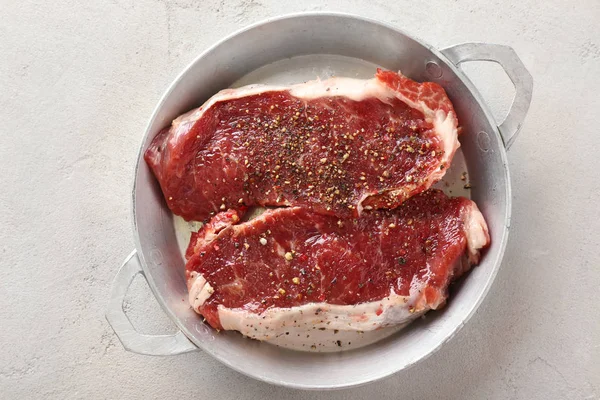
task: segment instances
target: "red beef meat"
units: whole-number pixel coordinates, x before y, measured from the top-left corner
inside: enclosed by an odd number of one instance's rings
[[[340,219],[298,207],[272,209],[247,222],[240,222],[240,216],[233,209],[219,214],[191,239],[186,270],[191,306],[215,328],[238,330],[247,336],[261,340],[269,340],[292,330],[326,329],[367,331],[405,322],[431,309],[437,309],[446,302],[448,284],[479,261],[480,250],[489,244],[487,225],[474,202],[464,198],[449,198],[440,191],[431,189],[410,199],[397,209],[365,213],[361,218]]]
[[[443,89],[435,83],[417,83],[398,73],[379,70],[374,78],[366,80],[335,78],[285,87],[257,86],[223,90],[199,108],[177,118],[172,125],[159,133],[145,153],[145,159],[157,178],[171,211],[187,220],[205,221],[218,212],[241,205],[278,206],[301,206],[319,213],[346,218],[359,216],[364,209],[394,208],[410,197],[427,189],[443,176],[459,144],[457,138],[457,119],[451,103]]]

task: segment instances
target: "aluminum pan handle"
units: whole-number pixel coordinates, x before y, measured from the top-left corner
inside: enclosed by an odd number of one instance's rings
[[[505,119],[498,127],[502,137],[506,149],[509,149],[517,136],[523,123],[531,102],[533,87],[533,80],[531,75],[515,52],[511,47],[503,45],[480,43],[466,43],[453,46],[445,49],[441,51],[448,59],[458,67],[462,62],[473,61],[490,61],[498,63],[504,70],[512,82],[515,88],[515,97],[508,113]]]
[[[161,356],[168,355],[175,355],[197,350],[199,349],[180,331],[175,334],[167,335],[148,335],[140,333],[134,328],[123,308],[123,302],[130,286],[136,276],[140,274],[146,279],[135,250],[128,257],[121,267],[114,280],[107,312],[106,313],[106,318],[126,350],[141,354]]]

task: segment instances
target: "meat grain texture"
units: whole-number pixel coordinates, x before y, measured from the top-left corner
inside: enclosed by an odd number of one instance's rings
[[[379,70],[373,79],[334,78],[286,87],[253,86],[223,90],[200,107],[176,119],[171,126],[158,134],[145,154],[145,158],[160,183],[170,210],[188,220],[205,221],[217,212],[242,205],[251,206],[302,206],[323,214],[334,215],[345,218],[360,215],[364,209],[394,208],[413,195],[424,191],[443,176],[458,146],[456,116],[450,101],[441,87],[434,83],[417,83],[397,73]]]
[[[252,338],[267,340],[298,330],[320,329],[369,331],[405,322],[431,309],[438,309],[446,301],[448,284],[478,262],[481,248],[489,242],[487,227],[475,203],[465,198],[449,198],[440,191],[432,189],[408,200],[396,210],[369,212],[358,218],[341,220],[336,217],[318,214],[301,207],[271,209],[250,221],[239,223],[241,215],[232,210],[219,214],[192,238],[188,252],[187,272],[190,304],[215,328],[237,330]]]
[[[479,251],[489,243],[488,227],[474,202],[463,198],[452,199],[429,187],[443,177],[458,146],[458,122],[452,105],[443,89],[435,83],[417,83],[396,72],[378,70],[373,79],[334,78],[286,87],[254,86],[222,90],[199,108],[186,113],[157,135],[144,156],[159,182],[171,210],[185,219],[206,222],[200,232],[193,234],[186,256],[189,300],[194,310],[203,315],[213,328],[239,331],[251,338],[267,340],[312,329],[339,331],[368,331],[405,323],[429,310],[441,307],[446,302],[448,285],[479,260]],[[242,221],[248,206],[278,206],[249,221]]]

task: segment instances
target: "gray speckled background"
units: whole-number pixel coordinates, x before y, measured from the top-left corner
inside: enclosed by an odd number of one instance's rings
[[[239,0],[235,1],[165,0],[58,1],[48,2],[2,0],[0,8],[0,158],[2,169],[0,200],[0,398],[93,398],[354,399],[371,398],[394,399],[597,399],[600,395],[600,221],[597,214],[600,201],[599,155],[600,151],[600,4],[597,0],[497,1],[305,1]],[[533,105],[520,136],[509,154],[514,196],[512,233],[503,264],[494,286],[477,313],[452,341],[430,358],[407,371],[366,387],[330,393],[292,391],[257,382],[231,371],[201,352],[168,358],[152,358],[125,352],[103,317],[112,279],[123,259],[134,247],[131,229],[130,196],[134,162],[145,124],[159,96],[178,72],[209,45],[242,26],[269,16],[304,10],[346,11],[393,23],[439,48],[471,40],[513,45],[535,78]],[[171,332],[174,328],[158,308],[144,282],[136,281],[125,304],[136,326],[148,333]],[[505,113],[511,96],[510,84],[496,65],[474,64],[465,67],[498,117]]]

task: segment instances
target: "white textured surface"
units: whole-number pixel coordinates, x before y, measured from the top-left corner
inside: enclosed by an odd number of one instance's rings
[[[567,1],[412,2],[400,0],[286,2],[281,0],[213,1],[185,0],[176,1],[138,0],[36,2],[3,0],[0,6],[0,158],[2,165],[0,200],[0,298],[0,398],[167,398],[280,399],[399,399],[600,399],[600,224],[597,211],[600,200],[598,115],[600,111],[600,4],[597,0]],[[490,293],[474,317],[454,339],[433,356],[409,370],[372,385],[334,393],[292,391],[257,382],[233,372],[201,352],[168,358],[155,358],[126,353],[103,318],[110,284],[120,263],[133,247],[129,209],[132,172],[141,134],[155,103],[172,78],[197,54],[224,35],[264,17],[301,10],[334,10],[351,12],[391,22],[439,48],[466,41],[494,42],[513,45],[535,78],[533,104],[521,134],[509,154],[514,194],[512,231],[503,266]],[[126,304],[137,327],[150,334],[173,330],[140,280],[136,281]],[[473,65],[465,66],[498,116],[505,113],[511,91],[497,67]]]

